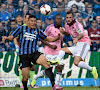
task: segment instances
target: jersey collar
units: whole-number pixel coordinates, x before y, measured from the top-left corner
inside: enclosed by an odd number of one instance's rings
[[[58,26],[57,28],[54,22],[54,27],[59,29]],[[62,25],[61,26],[62,28]]]

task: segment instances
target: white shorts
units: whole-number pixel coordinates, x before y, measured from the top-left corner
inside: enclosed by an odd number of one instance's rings
[[[74,57],[77,56],[81,57],[82,59],[83,60],[84,60],[87,54],[90,49],[90,45],[86,43],[82,42],[78,42],[77,45],[72,47],[68,47],[68,48],[71,52]]]
[[[58,55],[56,55],[44,54],[44,55],[47,59],[48,60],[56,60]],[[64,63],[63,64],[63,59],[61,60],[60,61],[59,65],[63,65]]]

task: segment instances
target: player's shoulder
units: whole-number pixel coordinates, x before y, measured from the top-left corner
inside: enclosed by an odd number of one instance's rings
[[[46,31],[50,30],[49,29],[54,27],[54,24],[50,24],[52,25],[47,26],[45,30]]]
[[[81,22],[80,24],[76,19],[74,24],[77,28],[78,27],[82,26]]]

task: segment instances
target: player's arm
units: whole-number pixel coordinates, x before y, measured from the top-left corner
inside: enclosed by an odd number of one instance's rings
[[[44,40],[49,42],[53,42],[59,40],[62,36],[60,33],[56,36],[58,37],[49,37],[42,31],[40,31],[39,36],[40,38]]]
[[[56,49],[58,47],[56,45],[52,45],[50,44],[46,41],[41,39],[41,41],[43,44],[48,46],[53,49]]]
[[[14,37],[14,36],[11,35],[7,37],[5,35],[2,39],[2,41],[9,40],[7,41],[12,41]]]
[[[53,42],[59,40],[62,36],[60,33],[56,36],[58,37],[47,37],[43,40],[50,42]]]
[[[9,40],[7,41],[11,41],[21,32],[21,28],[23,27],[19,27],[13,32],[12,33],[10,36],[6,37],[5,35],[2,39],[2,41]]]
[[[65,29],[60,27],[60,32],[65,35],[68,36],[70,35],[64,30]]]
[[[76,46],[76,44],[78,41],[79,40],[84,37],[84,34],[82,33],[80,34],[76,37],[74,38],[73,42]]]

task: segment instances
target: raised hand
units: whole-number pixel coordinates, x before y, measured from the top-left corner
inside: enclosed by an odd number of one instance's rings
[[[2,39],[3,43],[7,38],[5,35]]]
[[[61,26],[60,29],[59,29],[62,34],[63,32],[63,35],[65,31],[64,30]]]

